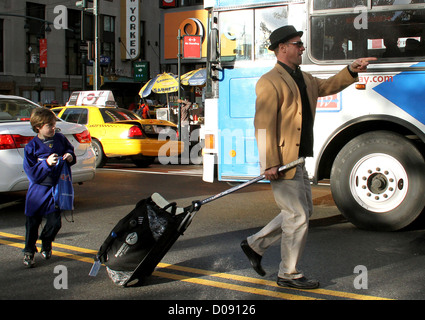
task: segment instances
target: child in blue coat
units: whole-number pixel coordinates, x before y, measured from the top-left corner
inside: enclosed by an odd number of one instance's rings
[[[38,108],[33,111],[30,121],[33,130],[37,135],[25,147],[23,168],[29,179],[29,186],[26,198],[25,208],[26,222],[26,233],[24,253],[24,264],[29,267],[33,267],[35,262],[34,255],[37,251],[36,244],[38,237],[38,230],[43,217],[47,220],[40,236],[42,243],[41,253],[44,258],[48,260],[51,256],[52,244],[61,227],[61,212],[55,205],[53,197],[52,188],[57,182],[60,174],[60,171],[57,165],[59,158],[65,160],[70,166],[76,163],[76,159],[73,146],[64,135],[56,131],[56,115],[50,110],[46,108]]]

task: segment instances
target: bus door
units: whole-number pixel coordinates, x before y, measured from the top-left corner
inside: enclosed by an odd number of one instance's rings
[[[287,0],[283,5],[277,6],[258,5],[250,8],[218,12],[219,40],[220,63],[222,67],[219,77],[218,118],[218,175],[218,180],[245,180],[260,174],[260,169],[258,152],[253,121],[255,113],[255,86],[260,77],[274,67],[276,60],[275,53],[269,50],[269,38],[272,31],[284,25],[290,24],[305,32],[306,8],[304,3],[289,4]]]
[[[255,85],[259,78],[264,72],[263,68],[256,69],[225,69],[223,73],[223,80],[219,85],[220,96],[218,101],[219,109],[219,149],[220,150],[218,155],[219,167],[218,176],[219,180],[241,180],[256,176],[260,174],[258,152],[253,124],[253,120],[255,113]]]

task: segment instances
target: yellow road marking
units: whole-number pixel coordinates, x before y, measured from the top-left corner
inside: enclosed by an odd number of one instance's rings
[[[163,263],[159,263],[157,267],[163,268],[205,275],[231,280],[239,281],[280,288],[277,283],[273,281],[249,277],[226,273],[218,273],[213,271],[205,270],[182,266]],[[291,288],[291,290],[309,292],[317,294],[321,294],[339,297],[352,299],[369,300],[392,300],[379,297],[372,296],[366,295],[361,295],[352,293],[323,289],[306,290]]]
[[[185,276],[164,272],[163,270],[173,270],[230,280],[243,282],[272,287],[281,288],[273,281],[254,278],[226,273],[220,273],[212,271],[164,263],[159,263],[158,267],[162,269],[154,271],[153,275],[176,280],[198,284],[226,289],[273,297],[277,298],[293,300],[320,300],[315,298],[262,289],[226,283],[193,277]],[[392,300],[380,297],[323,289],[305,290],[290,288],[285,288],[285,289],[302,292],[308,292],[312,294],[318,294],[349,299],[364,300]],[[89,263],[93,263],[93,257],[86,257],[69,253],[53,250],[52,254],[58,256],[83,262]],[[54,242],[54,247],[95,255],[98,252],[95,250],[78,247]],[[20,248],[24,248],[24,244],[2,239],[0,239],[0,244],[4,244],[10,246]],[[23,236],[2,232],[0,232],[0,236],[18,240],[25,240]]]
[[[78,251],[82,253],[95,254],[98,252],[95,250],[78,247],[73,246],[64,244],[56,243],[57,242],[54,243],[56,247],[71,250]],[[26,239],[22,236],[16,235],[8,233],[0,232],[0,236],[2,236],[15,239],[22,240],[24,241]],[[37,241],[37,243],[40,243],[40,241]]]
[[[314,298],[284,293],[283,292],[273,291],[251,287],[244,286],[232,284],[221,282],[213,281],[205,279],[195,278],[174,274],[170,274],[160,271],[154,271],[153,275],[172,279],[187,282],[214,287],[231,290],[243,292],[260,295],[278,298],[290,300],[322,300],[320,299]]]

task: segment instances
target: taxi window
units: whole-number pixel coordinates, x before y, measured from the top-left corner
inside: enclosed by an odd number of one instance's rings
[[[128,110],[119,108],[101,108],[100,111],[102,116],[105,123],[107,123],[124,120],[138,120],[139,118],[133,113]]]
[[[83,108],[67,108],[63,113],[61,117],[64,121],[80,124],[86,125],[87,124],[88,116],[88,110]]]

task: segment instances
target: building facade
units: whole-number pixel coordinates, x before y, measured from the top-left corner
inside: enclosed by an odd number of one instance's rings
[[[65,103],[72,91],[81,90],[86,80],[86,89],[92,89],[93,62],[88,55],[93,53],[93,41],[81,42],[81,9],[76,7],[75,1],[39,0],[28,1],[20,0],[2,0],[0,4],[0,25],[2,38],[0,42],[0,93],[20,95],[44,104],[55,103]],[[126,96],[133,96],[142,83],[134,81],[133,65],[135,61],[149,61],[149,73],[155,74],[160,71],[159,42],[160,34],[160,7],[155,1],[140,1],[140,36],[139,40],[140,52],[136,58],[130,59],[121,53],[126,50],[125,33],[122,29],[121,16],[125,16],[126,1],[118,0],[99,0],[99,34],[101,89],[113,89],[117,94],[117,99],[123,107],[128,101],[121,100]],[[87,11],[89,17],[84,25],[87,39],[93,40],[93,19]],[[84,63],[84,54],[89,57]],[[88,6],[93,7],[92,3],[88,1]],[[86,76],[83,80],[84,69]],[[88,49],[87,55],[84,50]]]
[[[91,90],[93,84],[94,20],[90,9],[82,16],[82,9],[76,6],[77,1],[39,0],[0,0],[0,93],[20,95],[42,104],[62,104],[66,102],[71,92],[84,89]],[[203,0],[98,0],[99,16],[98,23],[100,72],[101,76],[99,89],[112,90],[119,105],[124,107],[138,99],[137,92],[145,82],[159,73],[167,71],[177,73],[177,34],[169,36],[176,31],[171,29],[182,26],[182,18],[186,19],[191,15],[184,12],[202,11]],[[183,71],[200,66],[203,59],[196,61],[183,61]],[[144,75],[137,74],[140,70],[140,64],[144,69]],[[93,1],[87,1],[88,9],[93,7]],[[139,15],[134,15],[136,9],[132,7],[135,3]],[[137,46],[136,55],[130,55]]]

